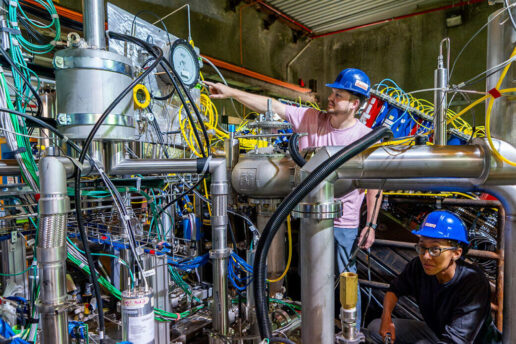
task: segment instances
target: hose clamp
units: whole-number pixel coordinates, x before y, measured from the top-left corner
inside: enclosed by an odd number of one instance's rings
[[[209,251],[209,258],[212,259],[222,259],[227,258],[231,255],[231,251],[233,251],[229,248],[224,248],[226,249],[214,249]]]

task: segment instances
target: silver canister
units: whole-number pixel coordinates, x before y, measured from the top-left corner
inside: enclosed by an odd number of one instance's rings
[[[155,338],[154,314],[153,307],[153,294],[152,290],[146,290],[143,288],[137,288],[132,290],[127,290],[122,292],[121,310],[122,316],[122,335],[123,341],[128,341],[134,344],[155,344]]]

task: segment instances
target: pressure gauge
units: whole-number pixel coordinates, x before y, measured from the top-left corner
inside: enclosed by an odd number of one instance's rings
[[[177,39],[172,45],[170,53],[170,61],[175,71],[182,81],[184,85],[190,88],[194,87],[197,84],[199,76],[199,63],[197,54],[189,43],[183,39]]]

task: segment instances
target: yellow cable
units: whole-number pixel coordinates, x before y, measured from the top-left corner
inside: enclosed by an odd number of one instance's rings
[[[478,199],[478,198],[468,194],[459,192],[439,193],[435,193],[413,192],[383,192],[384,195],[397,196],[417,196],[438,197],[446,197],[444,198],[450,197],[454,195],[460,196],[471,199]]]
[[[453,195],[450,193],[430,193],[416,192],[412,193],[406,192],[383,192],[383,195],[398,196],[420,196],[439,197],[449,197]]]
[[[452,192],[452,194],[453,194],[465,197],[466,198],[472,199],[474,200],[478,198],[473,196],[472,196],[465,193],[459,192]]]
[[[288,243],[288,257],[286,266],[284,272],[277,279],[271,280],[267,279],[268,282],[271,283],[279,282],[281,280],[285,277],[290,267],[292,256],[292,243],[291,226],[291,222],[290,215],[288,215],[287,220]]]
[[[495,147],[491,137],[490,126],[490,120],[492,109],[494,103],[494,99],[495,98],[491,97],[486,115],[485,125],[486,135],[490,147],[494,155],[499,159],[508,164],[512,166],[516,166],[516,162],[514,162],[506,158],[500,153],[499,152],[496,147]],[[510,89],[499,90],[500,93],[516,92],[516,88],[508,88]]]
[[[208,191],[205,177],[203,180],[203,181],[205,193],[205,196],[208,200],[209,198]],[[210,217],[212,216],[211,207],[209,202],[207,202],[208,209]]]
[[[453,121],[461,116],[472,108],[486,100],[488,98],[492,96],[490,95],[486,95],[478,99],[469,105],[458,113],[458,114],[451,118],[447,120],[447,124],[449,124]]]

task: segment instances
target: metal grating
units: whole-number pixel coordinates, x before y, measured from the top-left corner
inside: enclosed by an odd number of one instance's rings
[[[389,19],[393,17],[406,15],[426,9],[432,8],[438,5],[449,4],[449,1],[439,0],[268,0],[263,1],[300,23],[312,30],[314,34],[319,34],[344,29],[382,20]]]

